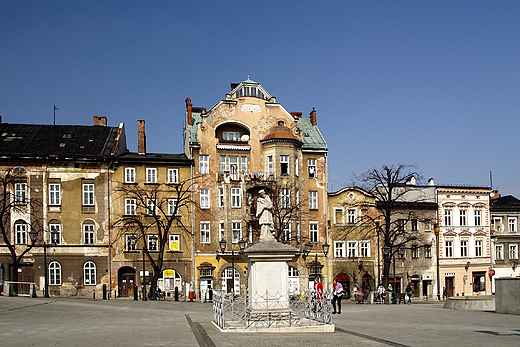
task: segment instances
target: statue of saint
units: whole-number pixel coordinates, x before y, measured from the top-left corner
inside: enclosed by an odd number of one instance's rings
[[[273,206],[272,202],[270,198],[263,189],[259,191],[260,196],[258,197],[257,202],[256,216],[259,217],[259,224],[261,228],[260,241],[265,241],[276,240],[272,234],[272,230],[274,230],[274,225],[272,215],[272,210]]]

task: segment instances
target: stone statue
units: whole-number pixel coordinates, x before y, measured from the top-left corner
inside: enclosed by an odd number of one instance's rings
[[[259,217],[259,224],[261,228],[260,242],[267,241],[276,240],[272,234],[272,230],[274,230],[274,225],[272,215],[272,210],[273,206],[272,202],[270,198],[263,189],[259,191],[259,196],[257,202],[256,216]]]

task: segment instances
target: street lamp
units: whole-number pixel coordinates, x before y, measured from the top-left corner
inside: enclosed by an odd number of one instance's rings
[[[234,259],[234,255],[235,255],[233,247],[231,247],[232,257],[232,286],[233,299],[235,295],[235,292],[234,287],[235,285],[235,276]],[[224,253],[226,248],[227,242],[223,237],[222,239],[219,243],[220,249],[222,253]],[[247,240],[246,242],[243,238],[238,242],[239,246],[240,252],[244,251],[246,244],[247,246]]]
[[[308,256],[314,245],[313,243],[309,242],[304,245],[303,256],[304,261]],[[314,274],[316,279],[318,276],[318,252],[316,252],[315,255],[315,270]],[[325,257],[327,256],[330,246],[326,241],[322,246],[323,253]]]
[[[434,223],[434,232],[436,236],[436,274],[437,280],[436,278],[437,286],[437,296],[439,301],[441,300],[440,285],[440,275],[439,254],[439,248],[440,250],[439,239],[440,229],[438,225],[438,223]]]
[[[45,276],[44,297],[49,299],[48,280],[47,257],[47,248],[56,245],[57,237],[60,233],[54,229],[51,230],[51,243],[49,244],[46,243],[44,237],[43,244],[36,244],[38,233],[36,230],[32,229],[33,230],[29,231],[31,242],[33,247],[43,247],[44,253],[44,263],[45,269],[44,274]]]

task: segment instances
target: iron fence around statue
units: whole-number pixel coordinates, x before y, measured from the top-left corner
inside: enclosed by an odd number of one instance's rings
[[[282,294],[278,293],[272,294],[267,292],[262,294],[256,293],[250,295],[244,290],[240,295],[214,290],[213,295],[213,320],[222,329],[245,329],[300,326],[311,326],[331,324],[332,300],[333,296],[332,292],[318,292],[312,290]]]

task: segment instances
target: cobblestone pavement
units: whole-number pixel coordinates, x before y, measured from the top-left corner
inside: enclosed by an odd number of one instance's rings
[[[211,304],[195,302],[149,301],[145,302],[120,299],[112,300],[92,300],[88,299],[7,297],[0,296],[0,346],[126,346],[130,345],[143,346],[281,346],[288,347],[323,346],[327,345],[344,346],[507,346],[518,345],[520,340],[520,316],[476,311],[459,311],[443,309],[440,303],[401,305],[352,305],[344,302],[342,315],[333,315],[336,333],[300,333],[296,334],[256,333],[221,333],[211,325],[212,313]]]

